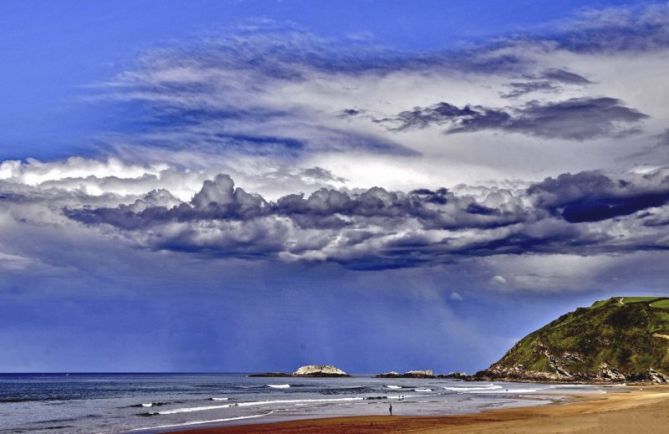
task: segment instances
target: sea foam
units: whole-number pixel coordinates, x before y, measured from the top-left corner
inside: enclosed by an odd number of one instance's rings
[[[467,393],[496,390],[502,389],[503,387],[499,385],[489,384],[490,385],[485,385],[470,387],[462,387],[456,386],[448,387],[444,387],[445,390],[456,392]]]
[[[248,407],[287,404],[318,403],[327,403],[355,401],[361,401],[365,399],[362,397],[347,397],[345,398],[328,398],[306,399],[273,400],[241,402],[212,406],[188,407],[165,410],[153,413],[150,415],[164,415],[214,410],[235,407]]]
[[[153,430],[195,425],[213,423],[218,423],[241,420],[257,418],[266,416],[271,415],[275,411],[269,411],[269,412],[261,414],[242,416],[208,420],[202,420],[190,421],[181,423],[164,425],[147,427],[136,428],[129,431]]]

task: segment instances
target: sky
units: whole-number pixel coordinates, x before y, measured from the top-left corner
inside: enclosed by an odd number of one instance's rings
[[[626,294],[669,295],[669,107],[669,2],[604,1],[322,1],[16,1],[0,5],[0,275],[0,372],[215,372],[290,371],[306,363],[329,363],[356,374],[421,369],[474,372],[496,361],[519,338],[568,311],[603,298]]]

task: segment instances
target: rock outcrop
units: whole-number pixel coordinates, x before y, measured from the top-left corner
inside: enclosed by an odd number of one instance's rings
[[[263,373],[259,373],[249,374],[248,377],[291,377],[292,375],[288,373],[280,372],[267,372]]]
[[[598,301],[588,308],[580,308],[559,318],[522,339],[498,361],[485,370],[467,379],[551,382],[576,382],[611,383],[636,382],[669,383],[669,302],[669,298],[645,297],[617,297],[608,300]]]
[[[467,380],[472,379],[470,375],[464,372],[451,372],[447,374],[440,374],[436,376],[437,378],[458,379],[463,380]]]
[[[405,378],[406,377],[413,378],[435,378],[435,377],[432,370],[411,370],[404,373]]]
[[[390,371],[388,372],[387,372],[375,375],[375,378],[400,378],[402,374],[396,371]]]
[[[292,374],[293,376],[308,377],[346,377],[351,376],[344,371],[334,366],[330,365],[307,365],[299,368]]]
[[[432,370],[411,370],[401,374],[395,371],[385,372],[387,373],[378,374],[374,377],[379,378],[436,378]]]

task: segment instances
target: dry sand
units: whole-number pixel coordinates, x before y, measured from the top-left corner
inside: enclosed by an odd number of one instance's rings
[[[252,433],[301,434],[310,433],[329,434],[360,433],[364,434],[397,433],[584,433],[630,434],[643,433],[669,433],[669,386],[630,388],[630,392],[617,392],[604,395],[577,397],[569,403],[555,404],[545,406],[487,411],[482,413],[454,416],[426,417],[392,416],[370,416],[319,419],[263,424],[198,429],[178,432],[192,434],[231,434]]]

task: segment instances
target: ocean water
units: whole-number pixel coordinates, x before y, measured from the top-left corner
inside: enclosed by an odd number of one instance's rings
[[[242,374],[0,374],[0,433],[151,433],[216,425],[270,422],[306,418],[352,415],[386,415],[392,402],[394,415],[441,415],[474,412],[492,408],[548,404],[576,393],[606,393],[607,387],[575,385],[550,385],[494,382],[466,382],[444,379],[379,379],[362,376],[347,378],[249,378]]]

